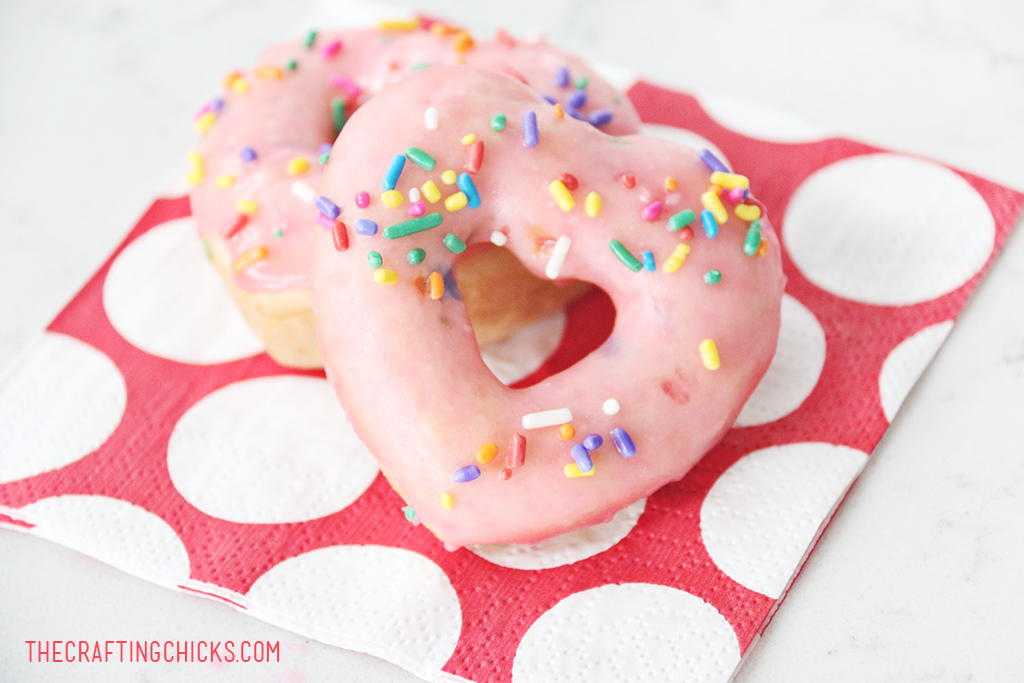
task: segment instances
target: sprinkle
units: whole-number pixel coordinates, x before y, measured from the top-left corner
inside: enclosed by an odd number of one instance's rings
[[[480,447],[476,454],[477,461],[481,464],[486,464],[492,460],[497,454],[499,450],[498,446],[496,444],[489,442]]]
[[[570,83],[570,74],[567,66],[560,66],[555,73],[555,83],[560,88],[568,87]]]
[[[403,194],[397,190],[388,190],[380,195],[381,202],[388,208],[396,208],[402,205],[404,198]]]
[[[287,175],[299,175],[307,171],[310,167],[308,161],[302,157],[295,157],[288,162],[286,169]]]
[[[225,189],[233,185],[235,181],[235,177],[231,175],[224,174],[218,175],[215,179],[215,186],[219,189]]]
[[[242,77],[241,73],[237,71],[232,71],[224,76],[222,83],[225,90],[230,90],[235,82]]]
[[[490,124],[491,129],[496,132],[500,132],[504,130],[507,120],[506,114],[502,112],[498,112],[492,118]]]
[[[561,179],[555,179],[549,185],[549,190],[559,207],[566,213],[576,206],[574,200],[569,190]]]
[[[381,267],[383,263],[383,259],[381,254],[376,251],[370,251],[367,255],[369,265],[373,268],[377,269]]]
[[[742,220],[749,221],[757,220],[761,214],[760,207],[755,204],[739,204],[734,209],[734,214]]]
[[[707,210],[703,210],[700,215],[705,232],[708,237],[713,239],[718,233],[718,225],[711,211]]]
[[[612,121],[614,117],[613,112],[609,109],[599,109],[591,112],[588,117],[588,122],[595,127],[600,127],[606,125]]]
[[[584,438],[583,445],[589,452],[600,448],[603,444],[603,438],[598,434],[589,434]]]
[[[349,247],[349,239],[346,225],[340,221],[335,221],[332,230],[332,236],[335,249],[340,252],[346,251]]]
[[[558,103],[554,103],[554,107],[553,112],[554,116],[558,118],[564,118],[565,114],[562,105]]]
[[[581,89],[577,89],[566,97],[566,108],[573,110],[577,110],[585,106],[588,98],[586,90]]]
[[[532,110],[525,111],[523,119],[523,144],[527,147],[533,147],[537,145],[539,140],[539,135],[537,125],[536,111]]]
[[[328,154],[332,151],[333,146],[332,143],[323,143],[319,146],[318,150],[321,155]]]
[[[441,225],[443,216],[439,213],[432,213],[388,226],[384,230],[384,237],[388,239],[394,239],[422,232]]]
[[[335,39],[320,49],[320,56],[325,60],[329,59],[337,55],[342,49],[342,41]]]
[[[194,122],[194,128],[197,132],[204,133],[211,128],[217,117],[213,112],[206,112],[197,118]]]
[[[571,440],[575,435],[575,428],[570,424],[564,424],[559,427],[558,434],[559,438],[565,441]]]
[[[522,417],[522,425],[524,429],[534,429],[558,425],[571,422],[573,418],[570,408],[561,408],[527,414]]]
[[[335,87],[344,92],[349,99],[355,99],[362,93],[362,89],[350,78],[343,74],[332,74],[329,78],[329,82]]]
[[[768,249],[768,243],[766,240],[762,239],[756,254],[759,257],[763,257],[767,255]]]
[[[448,185],[454,184],[457,178],[457,174],[452,170],[445,170],[441,175],[442,182]]]
[[[474,42],[469,32],[465,31],[459,31],[452,40],[452,48],[458,53],[463,53],[473,48]]]
[[[631,189],[635,186],[636,182],[634,176],[629,174],[625,174],[621,176],[621,182],[623,186],[627,189]]]
[[[453,480],[458,483],[464,483],[472,481],[476,479],[480,476],[480,469],[475,465],[468,465],[455,471],[453,475]]]
[[[419,202],[421,198],[420,191],[414,187],[409,189],[408,195],[410,202]]]
[[[298,61],[293,59],[294,60],[290,60],[287,64],[287,67],[289,71],[293,71],[297,70],[298,66]]]
[[[699,157],[701,160],[711,171],[716,172],[728,173],[728,169],[721,160],[716,157],[713,152],[706,148],[701,148],[699,151]]]
[[[705,283],[711,285],[717,284],[722,280],[722,275],[720,271],[715,269],[712,269],[707,271],[704,275],[704,279]]]
[[[674,191],[678,188],[678,183],[674,177],[669,176],[665,178],[664,185],[666,191]]]
[[[476,138],[475,134],[469,133],[463,137],[460,141],[462,145],[468,145],[474,142]]]
[[[378,230],[378,224],[372,220],[364,219],[357,219],[355,227],[356,233],[367,236],[372,236],[376,234]]]
[[[585,89],[589,83],[589,79],[586,75],[580,75],[577,79],[574,86],[578,89]]]
[[[304,45],[307,49],[312,47],[317,36],[318,32],[316,30],[312,30],[308,32],[308,33],[304,41]]]
[[[617,427],[610,430],[617,450],[625,458],[632,458],[636,453],[636,448],[629,434],[623,429]]]
[[[662,208],[662,202],[657,200],[656,200],[644,207],[641,214],[644,219],[649,221],[657,219],[660,215]]]
[[[240,156],[242,160],[248,163],[256,160],[258,155],[254,149],[250,146],[244,146],[240,151]]]
[[[491,232],[490,241],[497,246],[505,246],[508,240],[508,236],[500,230],[496,230]]]
[[[420,521],[416,518],[417,516],[415,510],[412,506],[406,506],[402,508],[402,510],[404,515],[407,520],[414,525],[419,525]]]
[[[410,204],[408,211],[409,215],[417,217],[422,216],[425,212],[425,203],[418,201]]]
[[[412,19],[383,20],[378,23],[377,28],[381,31],[412,31],[417,30],[420,26],[420,21],[417,17]]]
[[[518,433],[514,433],[511,439],[510,447],[509,451],[506,455],[505,464],[510,469],[514,469],[520,467],[525,463],[526,447],[526,437]]]
[[[404,152],[405,157],[422,168],[429,171],[434,169],[436,163],[433,157],[421,149],[416,147],[410,146]]]
[[[201,167],[192,167],[186,175],[186,181],[193,185],[198,185],[203,179],[205,175],[205,170]]]
[[[467,247],[463,240],[453,233],[447,233],[443,239],[445,245],[452,253],[459,254],[465,251]]]
[[[585,473],[591,471],[593,467],[593,464],[588,450],[581,444],[575,444],[571,450],[571,454],[575,463],[581,472]]]
[[[266,248],[262,246],[258,246],[245,251],[232,263],[232,272],[236,274],[241,272],[251,265],[267,258],[268,252]]]
[[[392,159],[385,173],[382,183],[383,190],[391,190],[395,188],[404,167],[406,158],[404,154],[396,154]]]
[[[467,198],[468,205],[470,209],[475,209],[479,207],[481,202],[480,197],[474,182],[468,173],[461,173],[457,178],[457,185],[463,192]]]
[[[315,223],[319,226],[323,228],[328,230],[332,230],[334,226],[336,221],[330,218],[324,214],[317,212],[315,219]]]
[[[309,185],[301,180],[297,180],[291,185],[291,193],[305,203],[310,205],[314,204],[316,196],[316,191]]]
[[[452,497],[449,493],[445,492],[440,495],[440,503],[442,507],[446,510],[453,510],[454,502]]]
[[[565,476],[569,478],[587,477],[592,476],[596,473],[592,467],[589,472],[582,472],[575,462],[570,464],[566,464],[563,470]]]
[[[329,199],[322,195],[318,195],[313,202],[314,206],[322,213],[333,219],[337,219],[341,213],[340,208]]]
[[[689,226],[685,226],[680,230],[679,235],[680,239],[683,240],[688,241],[693,239],[694,235],[693,229]]]
[[[247,91],[249,87],[247,80],[241,77],[232,80],[231,89],[233,92],[241,94]]]
[[[586,198],[585,203],[585,211],[588,216],[593,218],[597,216],[601,209],[602,203],[601,196],[596,192],[590,192]]]
[[[240,213],[236,215],[235,219],[221,234],[224,239],[230,239],[240,231],[247,225],[249,219],[247,214]]]
[[[421,187],[425,199],[431,203],[436,203],[440,198],[440,192],[436,185],[432,180],[427,180]]]
[[[678,244],[670,256],[666,261],[663,267],[664,272],[675,273],[683,263],[690,250],[689,246],[685,244]]]
[[[686,209],[670,217],[668,224],[668,229],[671,231],[676,231],[690,224],[696,220],[696,215],[691,209]]]
[[[436,130],[438,126],[438,110],[434,107],[430,107],[425,110],[424,115],[424,122],[427,129],[432,130]]]
[[[280,67],[271,65],[256,66],[253,74],[259,78],[268,79],[280,79],[283,75],[283,71]]]
[[[656,267],[653,253],[650,251],[642,251],[642,259],[644,270],[652,272],[656,270]]]
[[[728,213],[722,204],[719,196],[712,188],[700,195],[702,202],[705,208],[713,214],[719,225],[724,224],[728,219]]]
[[[396,271],[379,267],[374,273],[373,278],[376,283],[381,284],[393,284],[398,282],[398,275]]]
[[[466,206],[468,202],[468,198],[464,192],[459,192],[446,198],[444,203],[447,210],[454,212]]]
[[[744,253],[750,256],[756,255],[761,243],[761,222],[755,219],[750,225],[748,229],[744,245]]]
[[[702,361],[706,369],[713,371],[720,367],[720,361],[717,347],[713,339],[706,339],[700,343],[699,349]]]
[[[610,240],[609,247],[618,259],[622,263],[634,272],[639,272],[643,266],[642,262],[630,253],[626,247],[618,240]]]
[[[368,207],[370,203],[370,196],[368,192],[364,191],[359,191],[355,196],[355,202],[358,208],[364,209]]]
[[[417,265],[423,262],[426,254],[424,250],[420,248],[411,249],[407,254],[407,260],[410,265]]]
[[[509,479],[512,474],[512,469],[507,467],[500,470],[499,474],[499,478],[504,481]]]
[[[727,194],[728,199],[735,204],[741,202],[746,196],[749,191],[743,188],[738,187],[730,190]]]
[[[548,278],[553,280],[558,278],[571,244],[571,237],[563,235],[557,239],[545,270],[545,274]]]
[[[440,272],[435,271],[430,273],[428,278],[429,286],[429,297],[433,300],[441,299],[444,293],[445,286],[444,283],[444,279]]]
[[[727,189],[742,188],[749,188],[749,179],[742,175],[718,171],[714,171],[710,177],[710,181],[714,184]]]
[[[258,209],[258,205],[254,200],[243,199],[236,202],[236,208],[239,213],[248,215],[252,215],[256,213]]]
[[[575,191],[578,187],[578,181],[576,177],[571,174],[567,173],[561,173],[558,177],[569,191]]]
[[[483,140],[475,140],[470,146],[467,152],[467,160],[465,166],[466,171],[472,174],[476,174],[481,168],[484,155],[484,144]]]

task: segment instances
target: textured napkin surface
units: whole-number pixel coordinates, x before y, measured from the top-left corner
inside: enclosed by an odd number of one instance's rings
[[[771,368],[727,437],[684,478],[622,511],[611,522],[532,546],[486,546],[447,553],[428,531],[406,520],[402,504],[348,426],[321,373],[287,371],[272,362],[236,313],[201,250],[185,197],[158,198],[105,265],[0,381],[0,522],[57,541],[160,584],[209,596],[317,640],[379,655],[428,680],[517,681],[727,681],[782,596],[833,510],[860,471],[910,389],[947,336],[960,309],[1008,235],[1024,205],[1021,194],[937,163],[823,135],[787,117],[717,98],[698,98],[640,81],[628,90],[650,133],[710,147],[743,173],[781,231],[787,283],[779,348]],[[490,349],[489,364],[503,380],[531,382],[560,369],[592,345],[587,337],[613,314],[604,299],[595,295],[523,334],[518,343]]]

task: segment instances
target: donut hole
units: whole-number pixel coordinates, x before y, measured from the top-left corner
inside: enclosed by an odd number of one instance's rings
[[[512,388],[525,388],[572,366],[597,348],[610,336],[615,320],[615,308],[608,294],[592,283],[576,280],[551,280],[533,275],[511,251],[488,243],[472,244],[455,262],[454,277],[483,357],[497,378]]]

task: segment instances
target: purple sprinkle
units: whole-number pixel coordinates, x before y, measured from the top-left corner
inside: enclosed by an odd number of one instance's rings
[[[257,158],[257,154],[255,150],[250,146],[246,146],[241,149],[240,155],[243,161],[248,162],[254,162]]]
[[[583,446],[589,451],[595,450],[601,447],[603,443],[603,440],[601,436],[597,434],[588,434],[583,441]]]
[[[564,88],[568,86],[570,82],[570,74],[567,66],[562,66],[556,70],[555,77],[556,85],[560,88]]]
[[[324,214],[318,212],[315,220],[316,224],[323,228],[328,230],[332,230],[334,226],[335,221]]]
[[[332,143],[322,143],[319,147],[319,155],[328,154],[331,152],[333,147]]]
[[[582,89],[577,89],[567,97],[566,102],[569,108],[576,109],[582,108],[587,102],[587,91]]]
[[[701,148],[699,151],[699,157],[710,170],[719,172],[728,173],[727,167],[707,148]]]
[[[590,455],[587,449],[581,444],[577,444],[573,446],[571,453],[574,460],[577,466],[581,472],[589,472],[593,467]]]
[[[585,121],[586,119],[577,109],[573,108],[565,108],[565,113],[576,120]]]
[[[547,102],[552,105],[556,104],[556,99],[550,95],[544,94],[540,96]]]
[[[537,125],[536,111],[532,110],[525,111],[523,119],[523,138],[524,146],[529,147],[533,147],[537,145],[539,140],[539,135]]]
[[[210,109],[215,112],[220,112],[224,105],[224,99],[221,97],[216,97],[211,100],[210,105]]]
[[[589,123],[595,127],[599,127],[610,123],[613,119],[613,112],[608,109],[600,109],[592,112],[589,116]]]
[[[314,206],[322,213],[332,219],[337,219],[340,215],[340,208],[325,196],[319,195],[314,200]]]
[[[650,271],[652,272],[656,270],[656,267],[653,253],[650,251],[643,251],[642,253],[643,267],[645,271]]]
[[[623,429],[617,427],[612,429],[611,433],[617,449],[620,454],[625,458],[632,458],[636,453],[636,448],[629,434]]]
[[[357,219],[355,225],[355,229],[358,234],[369,236],[372,236],[376,234],[378,230],[378,226],[376,222],[366,219]]]
[[[477,479],[481,473],[479,468],[475,465],[470,465],[459,469],[453,474],[453,481],[460,483],[465,483]]]
[[[646,220],[650,221],[658,218],[662,209],[662,205],[661,201],[655,200],[642,209],[642,217]]]

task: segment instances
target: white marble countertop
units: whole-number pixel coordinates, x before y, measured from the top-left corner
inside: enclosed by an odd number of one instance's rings
[[[945,346],[907,401],[773,620],[741,669],[735,681],[1008,680],[1024,672],[1024,593],[1018,586],[1024,567],[1024,311],[1024,237],[1019,229],[972,297]],[[764,103],[868,143],[930,157],[1024,191],[1024,4],[1011,0],[882,2],[711,0],[697,1],[524,0],[499,6],[466,0],[423,0],[418,8],[455,19],[483,34],[503,25],[516,35],[542,29],[553,42],[593,60],[622,64],[652,80],[691,91],[711,91]],[[7,367],[111,252],[194,143],[189,118],[229,69],[251,63],[259,51],[294,27],[313,3],[210,0],[148,3],[137,0],[0,4],[0,318],[0,367]],[[388,663],[315,643],[257,621],[220,604],[159,588],[47,541],[2,529],[0,552],[0,680],[124,680],[395,681],[416,679]],[[289,661],[263,669],[116,665],[29,665],[25,640],[123,637],[280,639]]]

